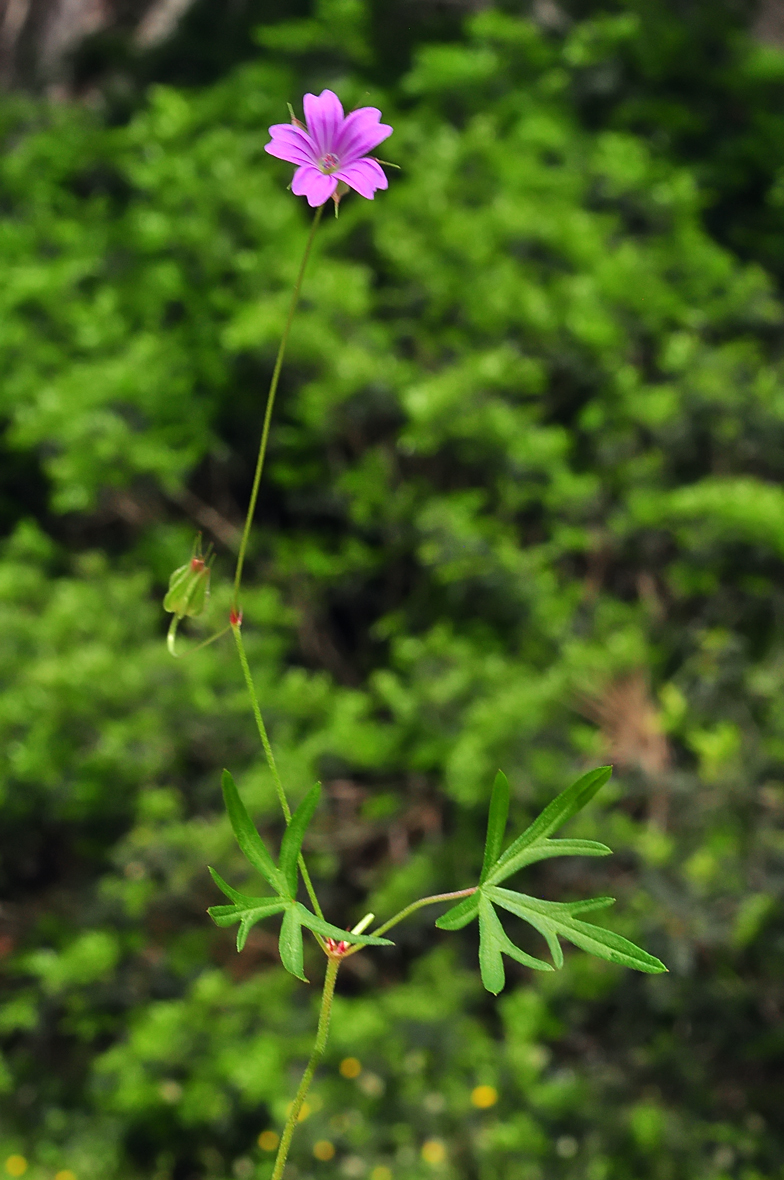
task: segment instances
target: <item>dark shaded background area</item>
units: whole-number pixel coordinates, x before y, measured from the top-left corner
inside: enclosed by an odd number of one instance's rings
[[[667,961],[671,974],[654,980],[568,954],[565,971],[534,980],[514,965],[498,1002],[480,992],[472,931],[446,936],[422,912],[387,951],[357,955],[344,970],[330,1054],[292,1157],[292,1175],[605,1180],[773,1180],[781,1175],[784,494],[780,287],[784,262],[784,34],[779,6],[722,3],[486,4],[375,2],[50,5],[7,0],[0,33],[5,94],[0,105],[0,728],[2,735],[0,866],[0,1162],[19,1154],[33,1179],[266,1177],[259,1132],[280,1124],[314,1027],[313,997],[280,972],[274,930],[256,927],[241,957],[203,911],[217,901],[206,863],[242,888],[244,871],[220,811],[219,770],[228,765],[272,845],[282,829],[231,649],[220,644],[177,663],[166,655],[160,597],[199,529],[217,546],[212,612],[195,638],[221,626],[268,381],[307,214],[286,190],[290,170],[263,154],[266,131],[305,90],[333,86],[348,106],[377,103],[397,128],[387,150],[402,169],[372,204],[353,197],[322,231],[284,374],[244,600],[247,644],[284,777],[295,800],[319,777],[327,797],[306,852],[333,922],[388,915],[419,894],[469,884],[480,860],[489,785],[499,764],[511,778],[516,829],[584,767],[613,760],[615,780],[570,832],[611,843],[615,858],[536,865],[521,886],[542,897],[617,896],[607,921]],[[470,1100],[476,1085],[495,1086],[499,1101],[483,1110]],[[337,1069],[348,1054],[362,1061],[356,1079]],[[314,1159],[316,1140],[335,1145],[331,1161]]]

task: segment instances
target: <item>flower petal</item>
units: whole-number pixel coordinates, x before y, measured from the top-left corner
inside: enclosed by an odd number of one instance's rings
[[[333,193],[338,185],[335,175],[325,175],[312,165],[308,164],[298,168],[294,175],[291,186],[292,192],[296,195],[306,195],[310,207],[316,207],[323,204]]]
[[[364,107],[350,113],[344,122],[335,144],[334,150],[341,162],[347,165],[365,155],[393,132],[393,127],[379,123],[381,111],[371,107]]]
[[[312,156],[309,152],[304,149],[284,142],[274,140],[264,146],[264,150],[269,154],[273,156],[297,165],[312,165],[313,161]]]
[[[303,104],[309,133],[315,143],[318,155],[322,156],[335,150],[334,146],[339,132],[344,122],[343,108],[338,98],[332,91],[324,89],[319,97],[309,93],[304,96]]]
[[[315,162],[318,158],[316,146],[309,135],[303,130],[290,124],[279,124],[268,128],[275,148],[270,145],[265,145],[265,150],[276,157],[298,163]],[[290,149],[291,155],[284,154],[284,147]]]
[[[374,199],[374,192],[378,189],[387,189],[388,185],[387,177],[380,166],[374,159],[364,158],[336,171],[333,175],[347,184],[354,189],[362,196],[368,199]]]

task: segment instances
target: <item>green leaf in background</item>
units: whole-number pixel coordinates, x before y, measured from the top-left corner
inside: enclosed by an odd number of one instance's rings
[[[222,776],[222,792],[233,831],[240,848],[252,866],[258,870],[279,895],[286,897],[294,896],[285,876],[275,864],[263,843],[240,797],[233,779],[228,770],[224,770]]]
[[[279,868],[285,878],[290,896],[295,898],[297,890],[298,860],[304,835],[319,801],[322,786],[317,783],[310,790],[293,814],[282,839],[279,860]]]

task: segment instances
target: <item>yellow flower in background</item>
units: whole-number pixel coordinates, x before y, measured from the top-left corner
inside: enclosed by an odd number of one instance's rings
[[[471,1101],[474,1106],[480,1109],[486,1109],[495,1105],[498,1099],[498,1093],[495,1087],[488,1085],[479,1085],[471,1092]]]
[[[446,1160],[446,1149],[444,1143],[438,1139],[431,1139],[424,1142],[421,1151],[422,1158],[425,1162],[432,1165],[440,1165]]]

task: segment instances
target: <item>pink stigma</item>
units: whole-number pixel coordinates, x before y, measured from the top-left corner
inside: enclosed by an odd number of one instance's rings
[[[335,154],[331,153],[326,153],[321,159],[321,170],[325,173],[329,174],[339,167],[340,162]]]

